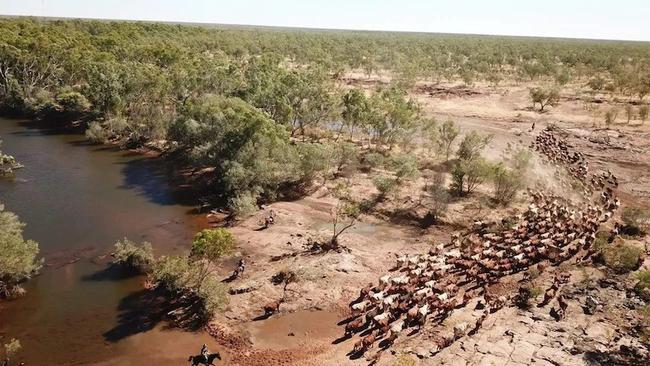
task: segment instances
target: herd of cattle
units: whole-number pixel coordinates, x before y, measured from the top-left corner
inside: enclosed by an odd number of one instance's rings
[[[582,203],[574,204],[555,195],[538,191],[528,191],[532,201],[525,213],[517,217],[515,225],[504,219],[501,223],[476,222],[466,233],[453,235],[450,245],[439,245],[426,254],[399,257],[391,273],[381,277],[377,284],[369,284],[361,290],[358,298],[350,306],[353,315],[345,325],[345,337],[351,337],[358,332],[362,334],[351,353],[362,354],[378,342],[383,350],[389,347],[410,327],[416,332],[428,322],[439,324],[455,310],[464,307],[471,301],[478,298],[478,305],[484,307],[484,311],[474,324],[459,323],[455,325],[453,335],[437,337],[438,349],[443,349],[462,336],[478,331],[487,315],[509,302],[509,297],[492,295],[489,287],[503,277],[524,271],[535,265],[542,270],[546,264],[556,265],[580,254],[580,258],[587,259],[594,253],[593,244],[600,225],[611,218],[620,203],[613,193],[618,184],[617,178],[611,173],[591,175],[583,155],[575,151],[562,139],[549,130],[544,130],[530,146],[556,165],[563,166],[583,188],[585,195],[591,198]],[[565,276],[556,276],[552,286],[546,291],[542,306],[557,298],[559,309],[552,309],[558,317],[562,317],[567,304],[561,295],[556,296],[560,285],[568,280]]]

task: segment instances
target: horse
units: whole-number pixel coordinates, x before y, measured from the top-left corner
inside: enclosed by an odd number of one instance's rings
[[[214,360],[217,359],[221,360],[221,355],[217,352],[215,353],[211,353],[207,355],[207,363],[204,356],[200,354],[195,356],[191,356],[188,358],[188,362],[192,362],[192,366],[197,366],[201,364],[208,366],[210,365],[214,365]]]

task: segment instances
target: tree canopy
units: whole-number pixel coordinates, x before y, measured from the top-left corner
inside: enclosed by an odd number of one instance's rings
[[[39,252],[39,244],[32,240],[27,240],[23,238],[23,229],[25,225],[19,219],[14,213],[5,210],[3,205],[0,203],[0,297],[9,297],[16,286],[22,281],[29,278],[36,271],[40,268],[41,262],[36,259]]]

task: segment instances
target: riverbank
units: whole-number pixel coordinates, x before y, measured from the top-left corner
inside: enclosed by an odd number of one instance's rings
[[[112,360],[118,355],[135,360],[140,352],[157,353],[158,347],[152,342],[147,342],[147,334],[164,323],[141,324],[131,311],[139,306],[143,289],[142,278],[124,276],[106,269],[107,255],[116,241],[125,237],[138,241],[146,240],[154,243],[155,255],[186,253],[193,235],[206,226],[204,217],[194,215],[196,208],[194,197],[175,185],[171,178],[174,171],[161,160],[111,146],[89,145],[84,136],[67,130],[46,128],[24,121],[0,119],[0,134],[4,141],[3,147],[26,166],[9,179],[0,180],[0,196],[3,202],[26,223],[25,237],[39,241],[46,263],[40,275],[25,284],[26,296],[3,304],[0,314],[0,335],[21,339],[23,350],[17,359],[29,365],[85,365]],[[186,333],[176,330],[165,330],[155,339],[182,337]],[[200,343],[181,353],[184,358],[200,348]],[[137,334],[140,341],[132,344],[129,339]]]

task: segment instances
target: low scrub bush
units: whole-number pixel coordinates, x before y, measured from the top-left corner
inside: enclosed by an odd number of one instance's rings
[[[385,156],[380,153],[374,152],[369,153],[365,154],[361,162],[361,169],[366,172],[368,172],[374,169],[382,167],[384,164],[386,159]]]
[[[150,268],[154,260],[152,245],[148,242],[144,242],[139,245],[125,238],[123,240],[119,241],[115,244],[115,250],[113,254],[114,259],[113,264],[122,266],[140,273],[146,273]]]
[[[244,218],[254,213],[258,208],[257,200],[248,192],[245,192],[240,195],[229,199],[228,203],[228,207],[232,216],[236,218]]]
[[[622,243],[617,244],[604,247],[601,251],[602,260],[606,266],[615,272],[620,274],[629,272],[638,269],[641,263],[643,251],[636,247]]]
[[[626,207],[622,213],[622,219],[625,225],[623,232],[628,235],[643,235],[650,230],[650,213],[646,210],[640,208],[632,207]]]
[[[645,271],[641,271],[636,275],[639,281],[635,286],[635,290],[640,297],[647,301],[650,301],[650,269]]]
[[[509,169],[500,164],[494,167],[492,175],[492,179],[494,186],[494,199],[498,204],[506,205],[512,202],[518,193],[524,186],[523,178],[519,171]]]
[[[397,180],[391,177],[380,176],[373,179],[373,183],[379,192],[378,200],[382,200],[389,196],[397,187]]]

